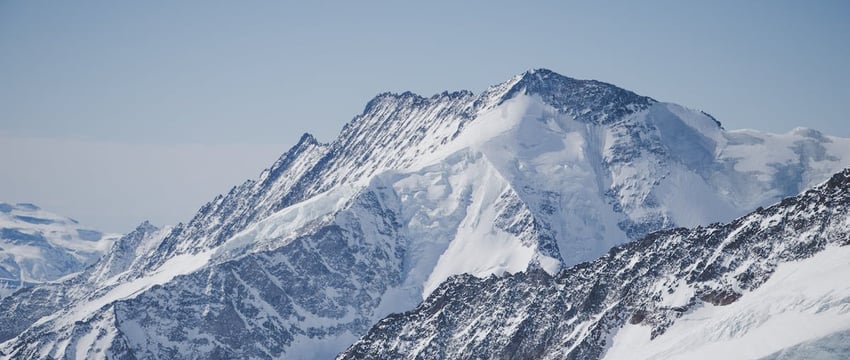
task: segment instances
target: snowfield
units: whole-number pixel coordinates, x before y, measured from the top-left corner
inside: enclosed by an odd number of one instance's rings
[[[768,281],[754,291],[745,293],[740,301],[724,306],[706,305],[684,315],[661,336],[650,339],[651,327],[629,324],[620,329],[613,338],[612,346],[605,354],[605,359],[714,359],[719,358],[760,359],[802,343],[850,330],[850,284],[846,281],[850,276],[850,246],[829,248],[810,258],[780,265]]]

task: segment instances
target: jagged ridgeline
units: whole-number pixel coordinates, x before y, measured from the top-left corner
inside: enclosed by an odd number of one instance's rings
[[[411,93],[378,95],[331,142],[322,143],[307,134],[257,179],[248,181],[202,207],[190,222],[161,230],[145,224],[116,242],[99,263],[65,280],[22,290],[0,301],[0,351],[12,358],[332,358],[355,342],[386,315],[412,310],[446,281],[517,281],[506,273],[549,281],[564,269],[606,254],[611,247],[641,238],[654,231],[731,220],[809,188],[850,164],[850,141],[802,128],[781,135],[748,130],[727,131],[709,114],[641,96],[607,83],[569,78],[547,70],[533,70],[476,94],[465,91],[422,97]],[[646,307],[646,322],[663,323],[658,309]],[[593,293],[606,299],[615,284],[601,283]],[[719,303],[737,295],[717,293]]]

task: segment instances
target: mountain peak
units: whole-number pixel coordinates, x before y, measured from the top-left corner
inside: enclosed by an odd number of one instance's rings
[[[533,95],[539,96],[543,101],[560,111],[571,115],[578,121],[589,123],[606,124],[617,120],[628,114],[645,109],[657,101],[649,97],[639,95],[611,84],[593,80],[580,80],[565,76],[544,68],[529,70],[511,80],[512,84],[499,101],[499,104],[520,94]]]
[[[296,146],[297,147],[303,146],[306,145],[318,145],[319,143],[318,141],[311,133],[305,132],[300,138]]]
[[[524,78],[535,78],[539,80],[557,78],[570,80],[575,81],[582,81],[566,76],[562,75],[556,72],[546,68],[536,68],[534,69],[530,69],[523,73],[517,76]]]
[[[450,92],[446,91],[427,97],[408,91],[399,93],[391,92],[380,93],[367,103],[360,117],[379,111],[401,107],[422,107],[437,101],[468,98],[476,108],[499,105],[520,94],[539,96],[545,102],[561,112],[571,114],[576,120],[587,123],[607,124],[616,121],[624,116],[647,108],[656,101],[649,97],[639,95],[611,84],[594,80],[584,80],[568,77],[546,68],[534,68],[513,77],[509,80],[493,86],[478,95],[466,90]]]
[[[154,225],[148,220],[145,220],[135,228],[134,231],[146,232],[150,232],[157,231],[160,229]]]

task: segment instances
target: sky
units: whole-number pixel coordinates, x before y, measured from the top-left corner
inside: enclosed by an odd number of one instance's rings
[[[477,92],[531,68],[547,68],[571,77],[605,81],[650,97],[709,112],[729,129],[748,128],[784,133],[798,126],[811,127],[832,135],[850,137],[845,108],[850,99],[850,1],[721,1],[699,2],[667,1],[462,1],[396,2],[388,1],[299,3],[264,1],[0,1],[0,194],[2,201],[32,202],[100,230],[126,233],[145,219],[161,225],[188,221],[200,206],[231,187],[257,176],[306,131],[327,142],[379,92],[409,90],[424,95],[465,88]]]

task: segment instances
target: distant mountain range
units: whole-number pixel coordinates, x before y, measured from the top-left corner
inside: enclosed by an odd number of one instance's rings
[[[58,279],[69,274],[77,272],[97,261],[109,248],[112,242],[120,236],[116,234],[105,234],[80,225],[77,221],[45,211],[35,205],[26,203],[13,204],[0,202],[0,297],[6,296],[20,288]]]
[[[332,358],[342,351],[342,358],[530,358],[590,358],[627,353],[632,345],[646,351],[642,355],[686,354],[668,342],[651,342],[686,335],[679,327],[688,316],[722,319],[717,313],[755,302],[778,273],[797,260],[809,269],[830,268],[846,243],[845,169],[850,163],[850,140],[800,128],[784,135],[747,130],[727,130],[709,114],[635,94],[607,83],[573,79],[542,69],[520,74],[479,94],[463,91],[423,97],[410,93],[377,95],[330,143],[322,143],[307,134],[256,180],[250,180],[203,206],[190,222],[161,230],[146,223],[116,242],[98,263],[71,277],[19,291],[0,301],[0,352],[14,358]],[[690,339],[697,346],[722,346],[722,340],[750,334],[696,324],[716,335]],[[815,338],[785,337],[783,346],[790,347]],[[766,209],[836,175],[829,183]]]

